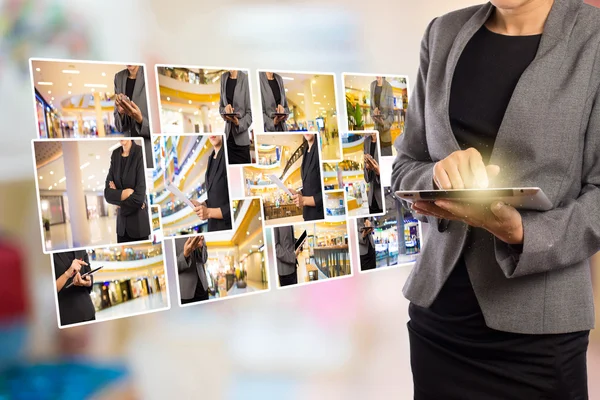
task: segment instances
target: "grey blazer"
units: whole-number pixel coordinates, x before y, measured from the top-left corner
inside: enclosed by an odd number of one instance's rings
[[[367,193],[369,205],[372,204],[373,198],[382,210],[383,208],[382,201],[381,180],[380,175],[378,175],[373,171],[367,170],[365,162],[364,171],[364,176],[365,182],[369,183],[369,189]],[[364,139],[364,153],[369,153],[372,141],[370,135]],[[379,163],[379,146],[376,146],[375,154],[373,158]]]
[[[259,72],[262,105],[264,126],[265,132],[287,131],[287,126],[285,121],[275,126],[273,114],[275,113],[277,106],[274,95],[270,86],[269,81],[265,72]],[[277,82],[279,86],[281,98],[281,104],[287,113],[289,113],[289,108],[286,96],[283,80],[279,74],[273,74],[274,78]]]
[[[384,117],[381,123],[375,122],[375,128],[380,134],[380,140],[387,143],[391,143],[391,135],[390,130],[394,120],[394,103],[393,90],[391,85],[388,81],[384,79],[382,85],[380,100],[380,105],[379,109],[380,113]],[[376,106],[375,101],[375,89],[377,84],[376,80],[371,83],[370,92],[371,99],[370,112],[371,117],[373,117],[373,113]]]
[[[239,146],[246,146],[250,145],[249,129],[252,123],[252,116],[248,78],[247,74],[238,70],[237,77],[237,81],[234,92],[233,102],[232,106],[236,112],[240,114],[239,123],[237,127],[230,121],[226,121],[225,130],[226,138],[229,138],[230,133],[233,133],[235,143]],[[221,75],[221,81],[220,104],[219,109],[222,115],[225,111],[225,107],[228,105],[226,95],[226,85],[230,75],[229,70]]]
[[[142,137],[144,141],[144,147],[146,159],[146,168],[153,168],[154,164],[154,160],[152,150],[151,135],[148,116],[148,106],[145,87],[145,78],[143,66],[140,66],[137,73],[133,93],[131,100],[137,105],[140,110],[143,117],[141,125],[127,115],[120,115],[115,104],[114,112],[115,128],[128,137]],[[116,74],[114,80],[114,94],[125,94],[127,79],[129,75],[129,71],[125,69]]]
[[[190,299],[194,298],[196,288],[200,274],[204,274],[206,277],[205,264],[208,258],[207,248],[205,244],[199,249],[194,250],[190,256],[186,259],[184,255],[184,246],[187,238],[179,238],[174,240],[175,244],[175,250],[177,257],[177,263],[180,293],[181,299]],[[207,285],[208,281],[202,282],[203,286]],[[207,287],[203,288],[207,291]]]
[[[273,228],[274,241],[275,245],[275,252],[277,263],[277,267],[278,275],[283,276],[292,274],[296,272],[296,265],[297,259],[295,253],[295,239],[293,233],[293,226],[285,226],[281,227],[277,227]]]
[[[357,219],[358,233],[357,231],[359,246],[359,252],[360,256],[368,254],[369,242],[374,249],[375,245],[373,235],[369,234],[365,237],[363,237],[361,229],[364,227],[364,219],[362,218]]]
[[[531,334],[552,334],[588,330],[594,327],[594,308],[589,263],[589,258],[600,249],[600,10],[576,0],[556,0],[547,20],[536,57],[521,77],[512,97],[497,137],[489,163],[502,167],[494,186],[540,186],[553,204],[553,209],[545,212],[521,211],[525,238],[522,253],[480,229],[469,229],[461,222],[440,223],[435,218],[427,218],[435,229],[428,229],[421,255],[404,288],[405,297],[419,306],[427,307],[431,305],[460,256],[464,257],[474,290],[488,326],[498,330]],[[489,3],[457,11],[438,18],[430,23],[422,40],[420,66],[406,121],[406,131],[394,142],[398,153],[393,166],[392,189],[432,189],[433,164],[460,149],[450,126],[448,107],[451,82],[458,59],[468,41],[487,20],[495,7]]]

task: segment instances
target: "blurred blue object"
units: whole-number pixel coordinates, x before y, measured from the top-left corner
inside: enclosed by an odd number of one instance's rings
[[[23,348],[28,339],[29,330],[25,318],[19,318],[9,322],[3,321],[0,324],[0,371],[10,365],[11,365],[18,361],[21,357]]]
[[[43,364],[14,366],[5,370],[0,377],[0,400],[10,399],[15,400],[78,400],[88,398],[112,384],[127,377],[128,373],[126,369],[119,365],[108,365],[100,366],[89,360],[82,360]]]

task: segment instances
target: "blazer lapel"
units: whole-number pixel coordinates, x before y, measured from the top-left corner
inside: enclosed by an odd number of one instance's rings
[[[522,139],[523,133],[528,130],[526,126],[520,125],[521,129],[513,129],[517,120],[523,120],[523,109],[533,102],[540,101],[538,91],[530,91],[529,87],[539,87],[548,88],[545,95],[552,96],[554,91],[550,90],[556,72],[560,70],[562,62],[565,56],[568,44],[568,39],[575,24],[577,16],[582,4],[582,0],[565,0],[561,1],[555,1],[546,22],[535,58],[522,75],[515,88],[498,132],[496,140],[490,158],[490,164],[503,165],[510,164],[511,148]],[[509,184],[516,178],[513,173],[501,173],[495,180],[495,186],[500,187]],[[553,193],[547,193],[551,198]],[[530,123],[536,123],[533,119]]]
[[[214,182],[214,178],[220,166],[220,160],[221,160],[224,149],[222,146],[217,155],[216,159],[215,157],[214,159],[212,153],[209,157],[209,165],[210,171],[207,189],[207,193],[209,191],[212,186]]]
[[[145,87],[144,72],[143,66],[140,66],[137,73],[132,98],[138,107],[140,106],[137,101],[133,99],[139,100]]]
[[[245,103],[244,105],[245,96],[243,96],[243,90],[242,86],[243,86],[244,75],[241,71],[237,71],[237,81],[235,86],[233,99],[234,107],[234,112],[238,113],[242,117],[245,113]]]
[[[449,107],[451,87],[456,67],[460,57],[464,49],[468,43],[475,34],[483,25],[488,19],[495,7],[490,3],[488,3],[479,9],[465,24],[460,31],[455,39],[447,59],[445,78],[446,87],[444,88],[445,92],[444,107],[444,120],[446,124],[446,133],[451,145],[452,149],[449,153],[460,150],[460,147],[451,126],[449,112]]]

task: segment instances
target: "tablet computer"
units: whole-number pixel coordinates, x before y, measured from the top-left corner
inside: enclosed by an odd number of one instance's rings
[[[295,250],[296,250],[302,245],[305,240],[307,236],[307,232],[306,229],[296,241],[295,244]]]
[[[290,114],[286,113],[273,113],[274,118],[276,116],[287,116]]]
[[[228,117],[238,117],[239,119],[240,115],[239,113],[223,113],[220,115]]]
[[[518,209],[545,211],[552,208],[552,204],[542,190],[537,187],[519,187],[515,188],[464,189],[438,190],[395,191],[396,196],[408,202],[425,201],[432,202],[438,200],[453,200],[467,203],[488,204],[494,201],[501,201]]]

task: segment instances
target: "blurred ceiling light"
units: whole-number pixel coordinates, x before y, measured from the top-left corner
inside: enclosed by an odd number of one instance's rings
[[[293,82],[294,78],[292,77],[290,77],[282,76],[282,79],[285,80],[292,80]]]
[[[95,89],[93,88],[92,87],[91,92],[95,92]]]
[[[316,84],[317,83],[315,79],[313,79],[312,82],[312,84]]]
[[[166,101],[170,101],[171,100],[170,97],[165,98],[168,100]]]
[[[70,81],[68,84],[69,87],[72,87],[72,83]]]
[[[179,112],[181,113],[182,112],[182,108],[179,108],[178,111]]]
[[[92,175],[88,177],[88,180],[93,180],[91,179],[95,178],[95,175]]]
[[[39,72],[42,70],[40,68],[36,68],[36,71]]]
[[[64,177],[60,179],[59,182],[60,183],[64,182],[65,180],[66,182],[66,177]]]
[[[50,171],[50,175],[53,175],[54,173],[54,171]]]
[[[71,95],[73,93],[70,91],[68,91],[68,94]]]
[[[48,189],[48,190],[52,190],[52,186],[51,185]]]
[[[90,162],[87,162],[82,165],[80,167],[81,170],[89,166],[90,164]]]
[[[44,82],[38,82],[38,85],[43,86],[50,86],[54,84],[51,82],[46,82],[42,81]]]
[[[53,102],[54,98],[54,97],[52,97],[51,99]]]
[[[96,155],[96,159],[99,160],[100,158],[100,156],[98,155]]]
[[[313,104],[318,105],[322,104],[319,102],[313,102]]]
[[[69,69],[62,70],[63,73],[68,74],[78,74],[81,72],[78,70],[70,69]]]
[[[298,96],[304,96],[304,93],[297,93]]]
[[[84,84],[84,87],[91,88],[107,88],[107,85],[105,84],[91,84],[88,83]]]
[[[106,73],[104,72],[103,71],[101,75],[104,77],[106,76]]]
[[[189,100],[188,103],[189,104],[191,105],[192,104],[192,100]]]
[[[39,179],[42,180],[43,178],[43,176],[39,176]]]

